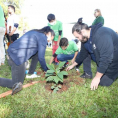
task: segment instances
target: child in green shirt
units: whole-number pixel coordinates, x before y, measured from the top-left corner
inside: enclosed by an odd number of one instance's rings
[[[55,56],[56,57],[57,55],[57,59],[60,61],[65,61],[66,62],[65,66],[68,65],[68,60],[71,60],[71,63],[74,63],[76,58],[79,54],[78,48],[75,42],[73,41],[68,41],[68,39],[66,38],[61,38],[58,49],[56,51],[53,55],[50,61],[50,65],[53,61]]]
[[[55,32],[55,36],[52,43],[52,47],[53,55],[57,49],[59,45],[60,40],[63,34],[62,31],[62,24],[59,20],[58,22],[55,18],[55,15],[53,14],[49,14],[47,18],[49,22],[48,25],[48,27],[49,25],[51,29]],[[54,60],[55,64],[59,64],[58,63],[57,57],[54,57]]]

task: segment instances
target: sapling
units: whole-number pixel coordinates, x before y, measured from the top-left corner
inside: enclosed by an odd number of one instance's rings
[[[55,94],[60,88],[61,90],[61,85],[58,85],[60,81],[62,84],[63,82],[64,75],[68,75],[69,74],[65,71],[61,71],[62,68],[65,63],[66,62],[60,62],[58,66],[56,68],[52,63],[51,65],[47,64],[48,69],[49,69],[46,74],[45,76],[47,77],[46,81],[48,82],[52,82],[56,83],[52,86],[51,87],[51,88]]]

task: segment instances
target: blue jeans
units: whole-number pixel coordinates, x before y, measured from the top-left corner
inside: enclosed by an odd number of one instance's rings
[[[57,58],[59,61],[63,61],[67,62],[68,60],[72,60],[75,54],[59,54],[58,53]],[[79,56],[79,51],[78,54],[77,56]]]

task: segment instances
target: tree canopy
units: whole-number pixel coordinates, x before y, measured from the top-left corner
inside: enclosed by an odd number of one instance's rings
[[[15,8],[15,12],[16,14],[20,14],[21,12],[21,10],[20,10],[22,7],[24,0],[0,0],[0,4],[2,7],[4,11],[5,15],[6,16],[7,16],[8,10],[8,5],[13,5]]]

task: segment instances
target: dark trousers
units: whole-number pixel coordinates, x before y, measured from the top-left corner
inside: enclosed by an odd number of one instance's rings
[[[38,61],[38,53],[37,53],[31,57],[32,61],[31,59],[31,63],[28,74],[33,74],[36,68]]]
[[[103,75],[101,79],[100,78],[100,82],[99,85],[104,86],[110,86],[114,81],[107,76],[108,75]]]
[[[83,62],[83,68],[84,72],[92,76],[91,63],[91,56],[89,54],[88,56]]]
[[[8,55],[7,60],[8,58],[8,63],[11,67],[12,77],[12,79],[0,78],[0,86],[5,87],[12,88],[12,87],[15,83],[19,82],[23,83],[25,78],[25,63],[24,63],[21,65],[17,66]]]
[[[11,36],[11,40],[13,43],[16,39],[17,41],[17,39],[19,36],[19,34],[14,34]],[[10,42],[10,39],[8,33],[7,36],[8,42]]]

